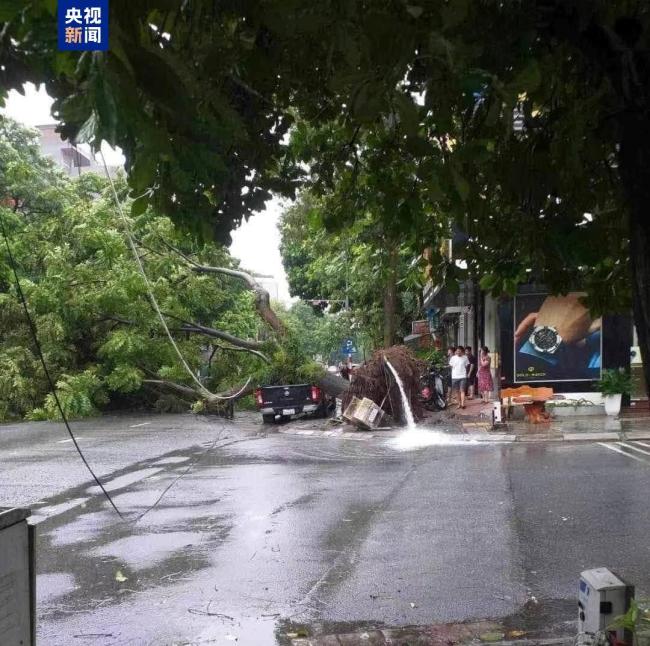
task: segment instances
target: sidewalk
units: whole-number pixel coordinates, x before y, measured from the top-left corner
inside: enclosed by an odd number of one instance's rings
[[[543,441],[593,441],[650,440],[650,417],[627,417],[615,418],[604,415],[574,416],[564,416],[555,418],[546,423],[534,424],[521,420],[509,420],[496,427],[492,428],[492,402],[485,404],[478,400],[466,400],[466,409],[457,409],[454,405],[445,412],[449,419],[459,423],[461,432],[471,435],[476,439],[520,442]]]
[[[650,440],[650,419],[645,418],[633,419],[624,419],[605,416],[576,416],[558,418],[542,424],[533,424],[522,421],[509,421],[500,427],[484,430],[481,425],[463,424],[465,432],[473,434],[483,432],[491,436],[503,435],[503,440],[507,438],[517,442],[554,441],[614,441],[637,440]]]
[[[444,420],[449,420],[464,424],[473,422],[484,423],[492,425],[492,414],[493,402],[485,402],[480,399],[465,399],[465,408],[458,408],[458,404],[450,404],[446,410],[432,415],[437,421]]]
[[[343,633],[312,637],[301,636],[290,640],[291,646],[382,646],[386,645],[431,646],[451,646],[469,644],[476,646],[570,646],[575,638],[571,634],[564,637],[553,637],[529,636],[522,630],[508,630],[501,624],[490,621],[480,621],[460,624],[444,624],[398,628],[385,628],[364,630],[351,633]]]

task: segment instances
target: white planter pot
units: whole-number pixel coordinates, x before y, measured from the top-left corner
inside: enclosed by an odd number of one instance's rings
[[[620,394],[615,395],[606,395],[602,398],[604,398],[605,410],[608,416],[615,416],[619,415],[621,407],[622,395]]]

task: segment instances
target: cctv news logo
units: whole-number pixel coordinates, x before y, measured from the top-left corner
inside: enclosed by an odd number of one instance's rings
[[[58,44],[59,50],[88,51],[106,51],[108,47],[108,0],[58,0]]]

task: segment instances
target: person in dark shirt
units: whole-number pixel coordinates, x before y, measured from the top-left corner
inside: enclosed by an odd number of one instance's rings
[[[348,357],[347,361],[341,364],[339,369],[341,377],[349,381],[351,381],[352,368],[350,358]]]
[[[471,345],[465,348],[465,355],[469,362],[467,370],[467,394],[469,400],[474,398],[475,385],[477,373],[477,357],[473,354]]]

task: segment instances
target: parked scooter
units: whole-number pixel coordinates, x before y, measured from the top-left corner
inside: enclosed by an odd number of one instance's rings
[[[441,371],[432,366],[425,375],[421,376],[421,386],[420,395],[423,406],[428,410],[433,411],[444,410],[447,406],[447,379],[445,374]]]

